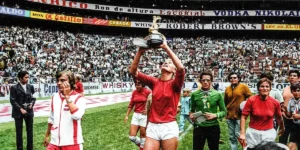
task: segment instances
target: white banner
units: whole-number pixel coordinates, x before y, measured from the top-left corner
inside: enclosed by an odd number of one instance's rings
[[[83,83],[84,89],[84,94],[96,94],[101,92],[101,90],[100,83]]]
[[[3,100],[9,100],[10,92],[10,87],[15,84],[3,84],[1,85],[0,86],[0,101]],[[30,84],[33,85],[35,90],[35,94],[32,96],[37,97],[39,97],[39,93],[43,91],[44,89],[43,85],[41,88],[39,85],[40,84]]]
[[[84,89],[84,93],[87,94],[110,93],[119,92],[129,92],[135,89],[134,83],[132,82],[103,82],[101,83],[83,83]],[[35,87],[35,92],[34,97],[38,98],[45,97],[51,97],[53,94],[58,92],[58,88],[57,88],[56,84],[31,84]],[[0,86],[0,101],[3,100],[9,100],[10,88],[13,85],[9,84],[4,84]],[[198,83],[196,82],[185,82],[183,88],[189,88],[193,90],[194,91],[198,89]],[[231,85],[230,84],[229,82],[213,82],[213,87],[215,84],[219,84],[219,86],[218,90],[224,92],[227,86]],[[274,85],[273,83],[273,88],[280,89],[278,90],[282,90],[286,87],[289,86],[289,83],[275,83]],[[256,83],[249,83],[248,85],[251,91],[253,92],[257,92],[257,90]]]
[[[300,15],[300,11],[298,10],[213,10],[209,11],[205,10],[181,10],[159,9],[142,8],[128,7],[124,7],[108,5],[103,5],[95,4],[80,2],[61,0],[27,0],[29,1],[39,3],[52,5],[72,8],[81,9],[85,9],[103,11],[113,12],[124,13],[133,13],[138,14],[153,15],[157,15],[180,16],[233,16],[266,16],[287,17],[299,17]]]
[[[214,82],[213,85],[214,87],[217,84],[219,84],[219,86],[218,90],[224,92],[226,88],[226,87],[230,86],[230,82]],[[193,90],[193,91],[198,89],[198,83],[196,82],[185,82],[183,89],[184,88],[189,88]],[[272,86],[272,88],[275,88],[281,91],[286,87],[289,86],[289,83],[274,83]],[[257,92],[257,88],[256,84],[258,83],[249,83],[247,84],[251,91],[253,92]]]
[[[195,24],[179,23],[158,23],[158,27],[161,29],[179,29],[198,30],[262,30],[262,24],[201,24],[193,23]],[[152,23],[150,22],[131,22],[131,27],[140,28],[148,28],[152,26]]]

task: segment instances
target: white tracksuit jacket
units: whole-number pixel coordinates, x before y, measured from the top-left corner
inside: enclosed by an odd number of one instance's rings
[[[86,99],[80,96],[80,94],[73,91],[70,96],[70,100],[73,100],[73,102],[77,107],[78,109],[71,113],[63,96],[59,93],[54,94],[50,105],[51,109],[50,114],[48,121],[49,124],[52,124],[51,133],[51,138],[50,143],[57,146],[65,146],[70,145],[81,144],[84,142],[83,140],[81,124],[81,120],[83,115],[84,115],[86,103]]]

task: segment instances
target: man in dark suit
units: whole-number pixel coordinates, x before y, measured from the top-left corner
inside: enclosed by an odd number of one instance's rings
[[[13,85],[10,89],[10,102],[12,106],[12,117],[15,119],[16,135],[17,150],[23,150],[23,141],[22,136],[23,124],[23,120],[24,118],[26,124],[27,138],[27,150],[33,150],[33,118],[34,114],[33,111],[33,107],[35,103],[35,99],[33,95],[35,91],[33,86],[28,84],[29,77],[29,73],[26,71],[20,71],[18,74],[19,83],[15,85]]]

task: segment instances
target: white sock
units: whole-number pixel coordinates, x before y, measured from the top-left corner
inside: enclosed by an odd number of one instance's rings
[[[131,141],[137,145],[141,143],[139,142],[141,142],[139,137],[133,136],[129,136],[130,141]]]
[[[140,147],[143,148],[144,148],[144,143],[145,145],[146,138],[141,138],[140,141]]]

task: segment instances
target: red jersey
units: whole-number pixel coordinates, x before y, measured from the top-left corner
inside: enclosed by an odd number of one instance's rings
[[[135,105],[134,112],[139,113],[140,113],[144,110],[145,110],[146,103],[148,96],[151,92],[152,91],[146,88],[143,88],[142,91],[138,92],[140,91],[134,90],[132,93],[131,101],[130,102],[128,108],[133,108]]]
[[[164,123],[171,122],[176,120],[178,102],[179,102],[181,91],[182,86],[183,86],[185,74],[185,71],[180,72],[176,71],[175,78],[167,81],[162,81],[161,79],[146,75],[140,72],[138,72],[138,73],[137,79],[146,84],[151,90],[152,88],[152,105],[150,109],[149,121],[153,123]]]
[[[76,87],[75,91],[78,93],[83,93],[84,91],[83,84],[80,82],[76,82]]]
[[[280,103],[275,99],[270,96],[269,95],[265,101],[261,100],[259,95],[255,95],[255,96],[250,97],[247,101],[243,110],[242,114],[248,116],[250,113],[250,120],[249,127],[250,127],[257,130],[268,130],[273,128],[273,120],[274,116],[281,116],[281,114]]]

